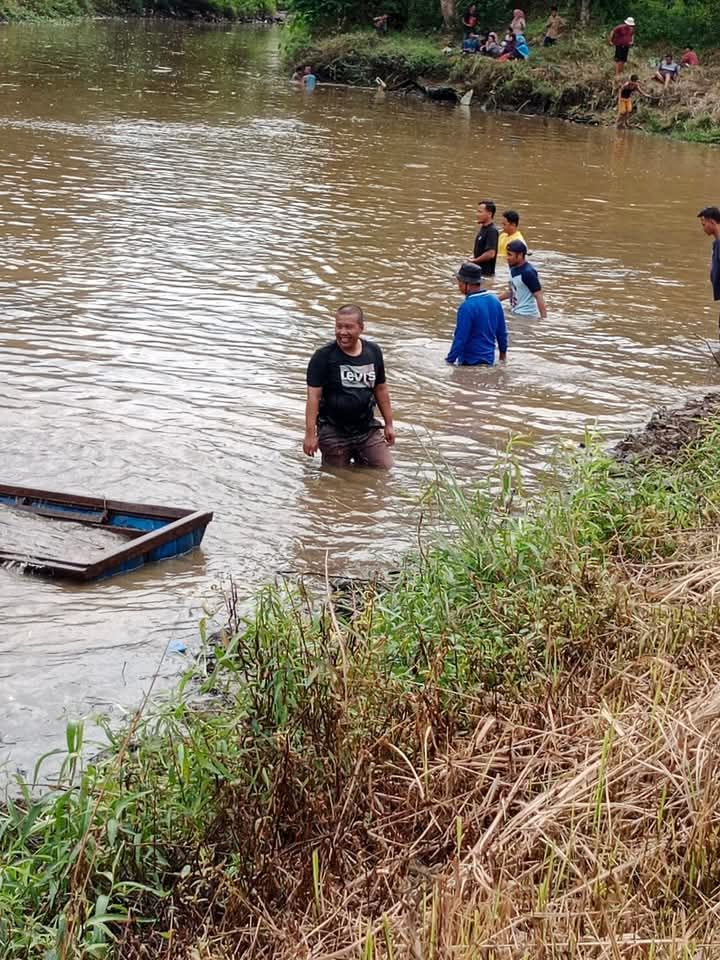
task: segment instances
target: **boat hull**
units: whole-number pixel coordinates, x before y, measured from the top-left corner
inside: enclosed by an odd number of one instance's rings
[[[0,484],[0,504],[48,518],[53,521],[69,521],[112,530],[129,538],[119,545],[108,550],[99,558],[86,563],[82,558],[50,557],[4,549],[0,541],[0,562],[18,562],[27,572],[88,582],[132,571],[145,565],[185,554],[200,545],[208,524],[213,518],[212,512],[121,501]]]

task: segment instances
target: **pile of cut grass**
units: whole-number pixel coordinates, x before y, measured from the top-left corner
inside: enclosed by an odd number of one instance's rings
[[[138,714],[127,732],[111,736],[110,752],[83,766],[80,728],[72,727],[61,786],[38,798],[27,784],[0,820],[0,935],[4,960],[35,957],[201,958],[492,958],[711,957],[720,945],[717,899],[720,894],[720,654],[717,643],[720,620],[711,576],[688,578],[683,560],[717,564],[711,545],[720,514],[720,423],[710,419],[674,459],[622,462],[590,445],[563,465],[543,496],[524,503],[517,469],[509,460],[478,493],[443,482],[427,495],[443,514],[445,533],[425,542],[391,587],[372,586],[342,603],[317,603],[301,589],[269,588],[259,595],[253,619],[241,618],[229,593],[230,624],[210,661],[187,676],[172,701]]]

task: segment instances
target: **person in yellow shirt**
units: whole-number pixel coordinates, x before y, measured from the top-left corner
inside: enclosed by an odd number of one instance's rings
[[[510,240],[519,240],[526,242],[519,228],[519,214],[513,210],[506,210],[502,216],[502,230],[499,235],[498,248],[498,260],[505,260],[507,253],[507,245]]]

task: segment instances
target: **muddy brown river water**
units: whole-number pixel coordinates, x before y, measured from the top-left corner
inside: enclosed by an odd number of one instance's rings
[[[201,553],[83,588],[28,578],[15,569],[0,569],[0,761],[10,773],[61,742],[65,718],[101,712],[116,718],[139,701],[171,638],[193,643],[203,605],[215,603],[213,584],[232,573],[245,597],[279,570],[318,568],[355,572],[390,564],[415,539],[414,497],[438,464],[466,480],[482,477],[514,431],[532,441],[523,456],[531,472],[557,438],[577,441],[588,423],[615,439],[658,407],[716,385],[720,377],[701,340],[715,332],[707,274],[709,246],[694,217],[700,207],[719,200],[718,149],[519,116],[502,116],[361,90],[319,88],[309,95],[290,86],[280,67],[278,28],[208,28],[165,22],[0,26],[0,481],[127,499],[215,509]],[[389,477],[368,473],[325,475],[302,452],[304,370],[310,351],[330,337],[333,307],[351,299],[366,307],[369,336],[384,345],[397,422],[397,467]],[[551,312],[547,322],[512,321],[509,364],[495,369],[452,369],[443,364],[458,298],[451,275],[473,244],[475,202],[484,195],[519,210]],[[182,659],[172,654],[159,667],[163,678],[176,672]]]

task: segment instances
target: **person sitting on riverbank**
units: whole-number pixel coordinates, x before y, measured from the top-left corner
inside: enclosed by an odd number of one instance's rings
[[[481,48],[481,53],[492,58],[498,58],[503,52],[503,46],[498,41],[497,33],[491,31],[488,35],[487,39]]]
[[[547,319],[547,310],[541,284],[536,269],[527,262],[527,245],[519,239],[513,239],[507,245],[507,259],[510,270],[510,279],[508,290],[499,295],[499,300],[510,300],[511,312],[513,316],[531,318]]]
[[[383,14],[373,17],[373,25],[377,35],[382,36],[387,33],[388,25],[388,14]]]
[[[558,14],[558,7],[552,7],[546,24],[543,45],[546,47],[554,46],[560,38],[562,32],[567,22]]]
[[[665,90],[671,82],[676,82],[678,78],[680,70],[679,66],[673,59],[673,55],[669,52],[665,56],[658,64],[657,70],[653,79],[663,84]]]
[[[681,58],[680,64],[681,68],[699,66],[700,62],[698,56],[693,47],[689,45],[685,49]]]
[[[530,49],[524,34],[521,33],[516,35],[515,59],[527,59],[530,55]]]
[[[530,50],[524,35],[521,33],[513,36],[512,40],[506,46],[506,50],[501,56],[497,58],[499,61],[518,60],[524,60],[528,58],[530,54]]]
[[[480,38],[476,33],[473,32],[466,35],[463,41],[462,54],[476,54],[480,52],[481,43]]]
[[[502,229],[499,235],[498,244],[498,258],[504,260],[507,255],[507,246],[510,240],[519,240],[525,242],[524,237],[519,228],[519,214],[513,210],[507,210],[503,213],[501,223]]]
[[[339,307],[335,315],[335,339],[313,353],[307,369],[307,394],[303,451],[311,457],[320,449],[323,466],[346,467],[352,464],[387,469],[392,466],[391,446],[395,443],[392,408],[387,384],[383,355],[378,345],[361,337],[364,330],[363,310],[353,303]],[[384,420],[384,428],[374,417],[376,404]]]
[[[623,23],[613,28],[609,36],[609,42],[615,49],[614,60],[615,64],[614,68],[616,77],[620,75],[623,71],[629,55],[630,48],[634,42],[635,19],[631,17],[627,17]]]
[[[515,34],[508,31],[505,35],[502,45],[502,51],[500,55],[497,59],[502,62],[515,59],[516,44],[517,42]]]
[[[618,100],[618,114],[616,123],[619,128],[627,128],[633,109],[633,95],[637,92],[644,96],[651,96],[641,86],[639,82],[639,78],[637,74],[632,74],[629,81],[623,84],[619,91]]]
[[[482,268],[472,263],[464,263],[456,274],[458,289],[465,298],[457,311],[455,331],[450,349],[445,359],[447,363],[463,365],[495,365],[495,343],[497,343],[500,361],[506,360],[508,341],[504,312],[497,296],[482,288],[483,278]]]

